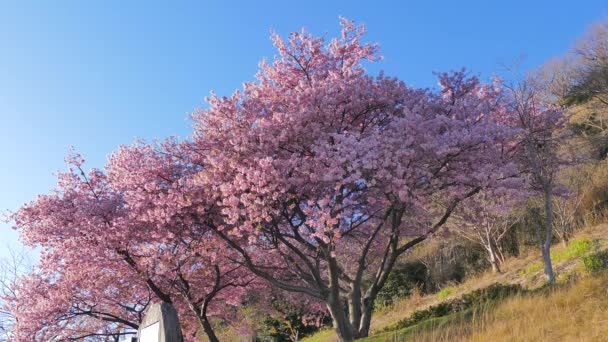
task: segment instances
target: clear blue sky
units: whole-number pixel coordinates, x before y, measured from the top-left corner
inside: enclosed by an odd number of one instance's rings
[[[324,1],[203,1],[165,5],[131,1],[67,1],[16,2],[0,5],[0,209],[13,209],[49,190],[56,184],[52,173],[65,167],[63,160],[70,144],[85,155],[93,166],[102,166],[108,154],[121,144],[129,144],[136,138],[154,139],[175,135],[184,137],[190,134],[189,112],[205,105],[203,100],[212,89],[221,94],[227,94],[252,78],[262,57],[273,57],[274,51],[268,38],[271,27],[283,35],[304,26],[314,33],[334,35],[339,31],[338,16],[342,15],[367,25],[369,41],[380,43],[385,60],[377,67],[414,85],[431,87],[436,83],[431,72],[466,67],[487,76],[524,56],[527,67],[540,65],[547,59],[564,53],[589,25],[608,15],[608,1],[578,0],[530,1]],[[4,255],[7,244],[19,246],[15,233],[6,224],[0,223],[0,257]]]

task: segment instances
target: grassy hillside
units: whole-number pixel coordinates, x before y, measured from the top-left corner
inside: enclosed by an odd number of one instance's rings
[[[523,257],[511,259],[505,264],[503,274],[486,273],[467,280],[461,284],[445,288],[436,294],[425,296],[415,295],[397,302],[392,306],[376,313],[372,325],[372,335],[361,341],[401,341],[405,340],[428,341],[604,341],[608,335],[608,321],[605,311],[608,306],[608,274],[605,270],[608,245],[608,225],[600,225],[580,231],[567,247],[553,246],[552,257],[558,277],[558,285],[552,288],[545,287],[539,253],[532,251]],[[476,290],[485,288],[496,283],[521,285],[522,292],[504,299],[490,301],[448,314],[422,320],[412,325],[412,315],[423,316],[420,311],[453,301],[458,303],[459,299]],[[324,330],[302,341],[335,341],[336,337],[332,330]]]

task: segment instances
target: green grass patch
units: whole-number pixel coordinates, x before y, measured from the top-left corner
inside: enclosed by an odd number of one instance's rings
[[[535,273],[541,270],[543,266],[543,262],[536,262],[532,264],[519,272],[519,275],[523,275],[533,273]]]
[[[336,338],[336,334],[334,329],[332,327],[328,327],[319,331],[312,335],[303,337],[301,340],[303,342],[325,342]]]
[[[578,239],[570,242],[566,248],[558,250],[552,253],[551,258],[552,262],[562,262],[571,260],[582,256],[593,250],[597,243],[596,241],[592,241],[587,239]]]
[[[554,250],[551,254],[551,259],[553,263],[556,263],[570,261],[577,258],[582,257],[594,250],[598,243],[597,241],[592,241],[583,237],[582,239],[572,240],[566,248]],[[519,275],[523,275],[537,272],[543,269],[543,262],[539,261],[532,264],[519,272]]]
[[[454,293],[455,289],[452,287],[447,287],[442,289],[437,293],[437,297],[442,300],[444,300]]]

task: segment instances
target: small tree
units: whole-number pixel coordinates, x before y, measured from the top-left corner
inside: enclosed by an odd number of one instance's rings
[[[518,160],[523,172],[528,175],[532,190],[537,191],[541,194],[544,204],[544,228],[538,227],[537,233],[545,267],[544,271],[550,284],[556,283],[550,256],[550,250],[554,228],[554,194],[556,190],[556,177],[561,167],[569,162],[559,153],[564,151],[559,147],[566,140],[565,127],[567,117],[563,110],[539,100],[534,82],[530,79],[508,87],[511,102],[510,115],[507,119],[513,127],[519,130],[519,135],[514,151],[514,155]]]
[[[518,193],[510,192],[500,194],[494,192],[486,191],[476,197],[466,200],[455,215],[455,219],[450,226],[458,235],[466,239],[482,246],[487,253],[488,259],[493,271],[497,273],[501,272],[500,265],[504,262],[505,258],[502,249],[502,241],[519,220],[519,217],[516,211],[518,205],[522,203],[522,198]]]

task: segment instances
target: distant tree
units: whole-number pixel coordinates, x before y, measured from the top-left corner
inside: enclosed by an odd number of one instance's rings
[[[518,129],[519,133],[514,151],[514,157],[518,160],[523,172],[529,176],[529,183],[532,189],[539,192],[543,198],[544,214],[544,228],[538,227],[537,234],[545,265],[544,270],[550,284],[556,283],[550,256],[550,250],[554,228],[554,196],[557,190],[557,175],[563,166],[571,161],[563,155],[560,146],[564,145],[567,136],[565,127],[568,118],[562,109],[544,101],[538,96],[538,91],[533,80],[527,79],[514,85],[508,86],[511,107],[509,109],[508,120],[512,127]]]
[[[145,288],[113,276],[114,272],[102,272],[101,266],[95,275],[81,272],[80,279],[75,279],[74,275],[55,273],[51,276],[39,272],[22,275],[13,288],[14,294],[6,299],[6,310],[14,315],[15,321],[11,329],[11,341],[48,341],[71,340],[98,341],[118,341],[121,336],[135,335],[144,312],[153,296]]]
[[[570,90],[570,99],[577,102],[584,101],[592,98],[608,106],[608,19],[593,26],[581,40],[580,39],[575,48],[575,53],[580,57],[576,66],[578,74],[576,79]]]
[[[500,266],[505,260],[504,254],[501,247],[503,239],[508,236],[509,231],[513,228],[520,218],[516,211],[518,206],[522,204],[522,197],[519,192],[508,192],[498,193],[489,191],[485,191],[476,197],[466,200],[456,213],[450,227],[456,234],[466,239],[482,246],[487,253],[488,259],[493,271],[498,273],[501,272]]]
[[[588,143],[586,147],[594,158],[601,159],[606,158],[608,151],[608,20],[606,19],[591,28],[565,56],[549,61],[535,73],[535,86],[538,98],[542,98],[545,103],[552,103],[566,109],[570,115],[570,126],[576,134]],[[580,152],[584,154],[585,150],[578,146]]]

